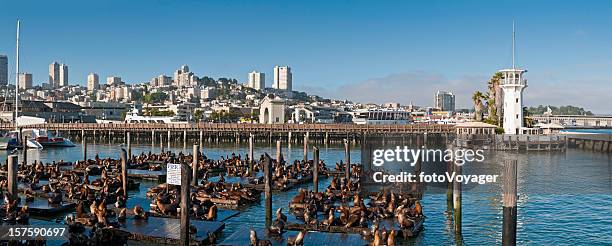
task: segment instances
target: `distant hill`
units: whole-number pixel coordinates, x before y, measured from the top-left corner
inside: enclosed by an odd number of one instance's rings
[[[528,114],[533,115],[541,115],[548,111],[547,110],[548,106],[552,111],[552,115],[593,115],[592,111],[588,111],[583,108],[569,105],[565,106],[561,106],[559,107],[550,105],[546,106],[542,105],[537,106],[539,107],[528,107],[527,110]]]

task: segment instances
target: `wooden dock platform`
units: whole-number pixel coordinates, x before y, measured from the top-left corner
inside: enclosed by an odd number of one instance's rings
[[[21,208],[23,205],[27,205],[30,213],[34,215],[47,215],[60,213],[68,211],[74,209],[76,206],[76,204],[71,202],[65,202],[60,205],[53,205],[49,204],[47,200],[39,198],[34,199],[34,201],[26,203],[24,197],[22,197],[22,202],[19,207]]]
[[[217,212],[217,218],[213,221],[222,222],[232,217],[236,216],[241,213],[240,212],[233,210],[222,209],[218,209]],[[174,216],[166,215],[159,213],[154,210],[153,206],[151,206],[151,208],[149,212],[152,216],[164,218],[172,218],[179,219],[179,217],[178,216]],[[194,217],[190,217],[191,220],[198,220],[205,221],[205,220],[193,218]]]
[[[359,235],[352,234],[332,233],[310,231],[305,234],[303,245],[306,246],[317,246],[332,245],[336,246],[341,245],[366,245],[369,243]],[[274,245],[287,245],[287,238],[296,236],[299,233],[295,231],[288,231],[279,236],[275,235],[269,235],[265,229],[255,229],[258,239],[263,240],[269,240]],[[244,228],[240,229],[217,245],[249,245],[250,241],[250,228]]]
[[[161,182],[165,182],[166,172],[164,171],[154,171],[146,170],[132,169],[128,169],[128,177],[131,178],[147,180],[151,180]]]
[[[127,219],[117,230],[124,232],[129,233],[129,239],[132,240],[144,241],[149,243],[158,244],[162,244],[177,245],[180,240],[180,220],[172,218],[150,217],[146,220],[140,219],[136,219],[132,217]],[[191,220],[190,223],[197,228],[196,236],[192,239],[192,243],[199,244],[207,244],[210,233],[219,233],[224,229],[225,225],[223,222],[205,221],[197,220]]]

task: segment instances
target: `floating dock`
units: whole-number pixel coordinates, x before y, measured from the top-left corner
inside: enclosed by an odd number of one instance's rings
[[[310,231],[305,234],[303,242],[303,246],[343,245],[366,245],[369,243],[359,235],[352,234],[332,233]],[[269,240],[272,245],[287,245],[288,237],[294,237],[299,233],[295,231],[287,231],[280,235],[269,235],[266,229],[254,229],[259,240]],[[250,245],[250,228],[242,228],[228,237],[222,242],[217,245]]]

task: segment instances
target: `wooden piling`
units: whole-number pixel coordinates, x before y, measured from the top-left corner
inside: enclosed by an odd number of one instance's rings
[[[281,163],[282,155],[282,149],[281,142],[282,141],[278,140],[276,142],[276,157],[278,165],[282,164]]]
[[[447,200],[447,210],[448,212],[452,212],[453,210],[453,182],[449,181],[448,180],[447,187],[447,194],[446,192]],[[447,164],[447,171],[450,175],[453,171],[453,167],[456,165],[451,161],[450,160]]]
[[[192,172],[192,176],[191,185],[196,186],[197,186],[198,175],[198,163],[200,155],[199,154],[199,146],[197,145],[193,145],[193,155],[192,168],[191,166]]]
[[[504,160],[504,168],[502,188],[503,212],[503,221],[502,244],[506,246],[512,245],[516,245],[517,219],[517,160]]]
[[[171,133],[169,129],[167,132],[167,149],[170,150],[170,149]]]
[[[200,131],[199,134],[199,144],[202,148],[203,146],[203,131]]]
[[[308,148],[309,134],[307,131],[306,134],[304,136],[303,150],[303,154],[304,162],[307,162],[308,160]]]
[[[87,142],[85,138],[82,141],[83,158],[83,161],[86,162],[87,162]]]
[[[127,137],[127,152],[128,158],[131,158],[132,157],[131,144],[131,136],[130,131],[127,131],[126,135]]]
[[[122,186],[124,194],[124,197],[127,198],[128,192],[127,194],[128,186],[128,176],[127,167],[128,169],[127,160],[127,151],[124,149],[122,149],[121,159],[122,171],[121,169]]]
[[[8,187],[7,187],[9,194],[13,200],[14,199],[17,198],[18,194],[17,174],[18,168],[18,156],[16,155],[9,155],[8,158],[8,178],[7,176]]]
[[[462,214],[461,208],[462,196],[461,191],[462,193],[462,186],[461,182],[454,181],[453,186],[454,216],[454,225],[455,233],[456,235],[460,235],[462,234],[461,230],[462,226]],[[462,175],[461,174],[462,170],[462,167],[458,165],[454,165],[454,169],[456,176]]]
[[[190,185],[191,175],[188,174],[191,173],[191,169],[188,164],[182,164],[181,167],[181,193],[180,216],[180,245],[184,246],[188,246],[190,241],[189,232],[189,222],[190,200],[191,187]]]
[[[350,147],[348,139],[344,139],[345,155],[345,165],[346,163],[345,172],[345,178],[348,183],[350,180]]]
[[[255,161],[254,150],[254,138],[253,134],[250,134],[249,139],[249,171],[251,176],[254,176],[254,171],[253,166]]]
[[[265,157],[265,159],[263,164],[264,166],[264,181],[265,203],[265,214],[266,220],[265,224],[267,228],[270,226],[272,221],[272,192],[271,194],[272,189],[271,184],[272,186],[272,163],[271,158],[266,152]]]
[[[22,135],[23,155],[23,164],[26,165],[27,165],[28,161],[27,154],[28,146],[27,141],[27,137],[24,135]]]
[[[313,179],[314,189],[313,187],[314,192],[318,192],[318,182],[319,164],[319,150],[317,146],[313,147]]]

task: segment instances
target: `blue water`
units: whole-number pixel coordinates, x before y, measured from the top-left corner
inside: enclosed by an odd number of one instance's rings
[[[498,169],[506,158],[517,158],[519,162],[518,236],[518,245],[612,245],[612,155],[571,149],[564,153],[529,153],[487,152],[485,164],[491,169]],[[487,184],[463,191],[463,236],[456,239],[449,218],[444,212],[446,208],[446,195],[441,193],[426,193],[422,201],[424,212],[427,218],[423,230],[418,237],[400,243],[404,245],[447,245],[456,244],[458,239],[467,245],[492,245],[501,244],[502,212],[500,184]],[[226,226],[222,239],[244,226],[251,227],[264,227],[263,206],[257,205],[242,210],[241,214],[226,221]],[[78,146],[73,148],[36,150],[29,150],[30,160],[33,158],[44,161],[61,160],[73,161],[82,158],[82,148]],[[210,158],[239,153],[244,155],[247,151],[247,145],[221,144],[205,144],[204,153]],[[88,157],[93,158],[96,152],[102,157],[118,157],[119,144],[102,143],[88,146]],[[320,146],[320,157],[330,165],[343,159],[343,149],[339,146]],[[280,206],[287,208],[288,202],[296,193],[297,189],[286,192],[274,194],[273,204],[274,210]],[[145,182],[141,189],[130,196],[129,206],[140,203],[148,207],[148,202],[144,195],[148,186],[154,183]],[[302,159],[302,145],[290,146],[284,145],[283,153],[287,159]],[[159,146],[133,144],[133,153],[159,151]],[[275,145],[256,145],[255,151],[256,155],[266,152],[275,154]],[[174,151],[191,152],[191,146],[180,144],[170,148]],[[351,151],[352,160],[358,160],[360,152],[357,145]],[[323,179],[320,187],[328,184],[329,180]],[[7,157],[4,153],[0,157],[2,161]],[[312,188],[310,184],[302,187]]]

